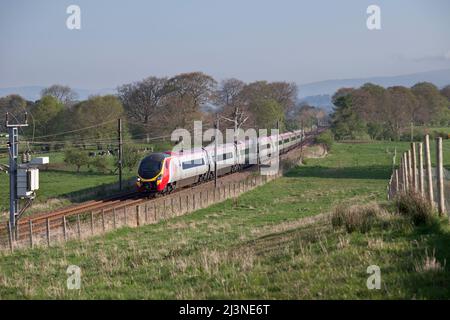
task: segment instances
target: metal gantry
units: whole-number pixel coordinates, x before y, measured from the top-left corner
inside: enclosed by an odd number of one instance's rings
[[[10,216],[9,223],[11,230],[14,230],[16,225],[16,217],[19,212],[19,199],[17,195],[17,180],[18,154],[19,138],[18,131],[19,127],[24,127],[28,126],[26,114],[25,115],[25,123],[21,124],[17,123],[13,124],[9,123],[8,114],[7,112],[6,117],[6,126],[8,130],[9,138],[8,146],[9,160],[9,169],[10,191]]]

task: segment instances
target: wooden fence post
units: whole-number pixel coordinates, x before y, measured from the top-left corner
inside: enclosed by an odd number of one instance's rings
[[[149,223],[148,222],[148,204],[146,201],[145,206],[145,224]]]
[[[64,214],[62,218],[63,222],[62,220],[63,224],[63,231],[64,241],[67,241],[66,225],[66,218]]]
[[[47,218],[46,221],[46,228],[47,244],[49,248],[50,245],[50,225],[49,218]]]
[[[166,204],[166,200],[164,197],[163,202],[163,217],[166,218],[166,212],[167,208]]]
[[[414,190],[413,176],[412,165],[412,151],[410,148],[407,153],[408,163],[408,169],[409,179],[408,183],[409,187],[410,190]]]
[[[427,187],[428,199],[430,203],[430,204],[434,206],[433,182],[432,178],[431,157],[430,152],[430,148],[429,135],[425,135],[425,152],[426,162],[427,182]]]
[[[423,143],[421,142],[417,145],[419,145],[419,162],[418,166],[419,180],[419,191],[422,197],[424,196],[424,183],[423,164]]]
[[[400,157],[400,163],[398,167],[399,183],[399,191],[401,191],[403,192],[403,161],[403,157],[404,156]]]
[[[77,214],[77,226],[78,234],[78,238],[81,239],[81,229],[80,220],[80,216],[81,215]]]
[[[409,189],[409,181],[408,166],[407,153],[405,153],[403,158],[404,166],[404,189],[406,193]]]
[[[416,155],[416,145],[413,141],[411,144],[412,155],[412,164],[411,162],[412,168],[412,180],[413,190],[416,191],[418,190],[417,168]]]
[[[90,213],[90,217],[91,231],[91,235],[94,235],[94,215],[92,210]]]
[[[30,246],[32,249],[34,245],[33,240],[33,228],[32,221],[30,218],[29,222],[29,226],[30,242]]]
[[[399,170],[397,169],[395,169],[395,196],[399,191]]]
[[[442,141],[442,137],[438,137],[436,140],[436,144],[437,168],[436,167],[437,173],[437,177],[438,199],[438,207],[439,215],[442,216],[445,212],[446,210],[445,205],[444,182],[443,159]]]
[[[138,204],[136,207],[136,225],[137,227],[140,226],[140,207]]]
[[[8,240],[11,253],[12,252],[14,251],[13,234],[12,230],[11,225],[8,221],[6,224],[7,224],[8,236]]]
[[[104,233],[106,231],[105,218],[104,213],[104,209],[102,209],[101,211],[102,225],[102,229]]]

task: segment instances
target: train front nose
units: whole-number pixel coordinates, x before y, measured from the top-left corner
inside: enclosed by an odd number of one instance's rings
[[[143,182],[141,178],[137,178],[136,182],[136,186],[138,190],[138,191],[145,192],[155,191],[157,190],[157,186],[155,182],[153,181],[150,182],[144,181]]]

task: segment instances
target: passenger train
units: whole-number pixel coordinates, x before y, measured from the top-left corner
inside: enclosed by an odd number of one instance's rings
[[[235,172],[258,162],[263,164],[277,151],[281,154],[290,150],[302,142],[304,138],[304,132],[301,130],[291,132],[258,138],[259,146],[259,151],[256,144],[256,139],[239,140],[233,143],[222,144],[217,146],[217,161],[215,159],[215,149],[216,147],[213,143],[203,148],[196,148],[174,152],[153,153],[142,159],[139,165],[136,185],[139,192],[145,192],[151,194],[160,194],[169,193],[179,188],[214,179],[215,171],[215,163],[217,166],[217,177],[227,174]]]

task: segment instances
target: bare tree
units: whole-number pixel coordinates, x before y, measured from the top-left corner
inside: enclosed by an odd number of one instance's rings
[[[56,84],[44,89],[41,92],[41,98],[45,96],[52,96],[62,103],[67,106],[74,102],[78,97],[77,93],[74,91],[68,86],[60,85]]]
[[[248,113],[243,102],[242,95],[241,96],[242,91],[245,86],[245,83],[238,79],[231,78],[222,81],[219,88],[216,92],[216,102],[218,106],[222,109],[222,118],[232,123],[235,131],[241,128],[242,126],[249,118]]]
[[[273,82],[269,84],[271,98],[278,102],[282,106],[284,110],[285,114],[288,114],[295,106],[297,99],[298,92],[298,88],[295,83],[281,82]]]
[[[149,77],[141,81],[129,84],[122,85],[117,89],[119,97],[123,105],[127,115],[130,119],[139,123],[147,127],[146,132],[150,132],[150,125],[156,125],[161,119],[165,104],[164,99],[168,93],[167,86],[167,78]]]
[[[168,109],[171,121],[174,127],[180,127],[185,128],[189,122],[197,118],[201,118],[201,108],[207,105],[211,102],[216,84],[216,81],[210,76],[200,72],[193,72],[180,74],[168,80],[167,86],[169,94],[168,101]]]

